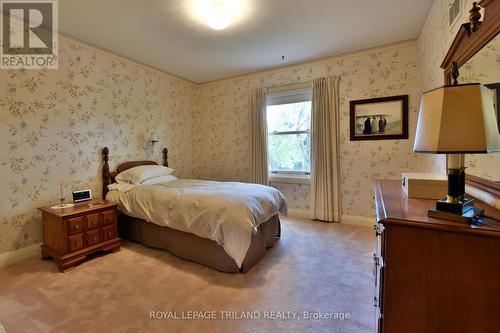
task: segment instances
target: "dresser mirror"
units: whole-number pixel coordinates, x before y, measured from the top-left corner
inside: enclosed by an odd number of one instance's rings
[[[444,78],[445,84],[455,84],[474,83],[478,82],[485,85],[491,89],[492,97],[497,109],[497,123],[500,132],[500,114],[498,110],[500,97],[500,19],[500,0],[483,0],[473,4],[470,14],[470,21],[462,25],[451,45],[440,68],[444,69]],[[466,183],[489,193],[500,199],[500,152],[491,154],[466,154]]]
[[[500,97],[500,35],[498,35],[484,46],[459,68],[459,72],[458,83],[474,83],[478,82],[485,85],[491,89],[492,96],[497,112],[497,126],[499,121],[498,116],[499,109],[498,100]],[[476,176],[495,181],[500,181],[500,153],[492,154],[467,154],[466,159],[467,173]]]

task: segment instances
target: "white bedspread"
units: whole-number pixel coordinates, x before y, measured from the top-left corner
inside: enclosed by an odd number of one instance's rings
[[[233,182],[223,182],[179,179],[157,185],[140,185],[121,192],[114,189],[107,194],[106,199],[119,203],[119,210],[129,215],[149,221],[159,225],[186,232],[192,233],[204,238],[208,238],[215,241],[224,248],[228,255],[232,257],[240,268],[250,245],[252,233],[256,232],[260,224],[278,213],[287,214],[287,205],[284,196],[276,189],[263,185]]]

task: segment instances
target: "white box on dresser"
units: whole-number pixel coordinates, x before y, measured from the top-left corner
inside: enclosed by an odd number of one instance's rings
[[[411,198],[443,199],[447,194],[447,176],[439,173],[402,173],[402,187],[407,196]]]

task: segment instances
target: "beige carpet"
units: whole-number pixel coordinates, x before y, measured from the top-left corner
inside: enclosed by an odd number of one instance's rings
[[[197,264],[181,260],[161,250],[150,249],[136,243],[124,242],[121,252],[98,256],[63,274],[58,272],[54,263],[33,258],[0,270],[0,321],[7,333],[20,332],[343,332],[374,332],[373,285],[371,259],[374,248],[374,233],[370,228],[317,222],[296,218],[282,219],[282,237],[263,259],[246,274],[233,274],[221,273]],[[335,317],[337,313],[348,313],[351,319],[304,319],[304,311],[310,312],[321,311]],[[196,311],[214,311],[214,319],[181,319],[195,315]],[[224,314],[218,311],[230,311],[232,316],[242,317],[242,311],[247,311],[254,319],[221,319]],[[150,319],[150,311],[164,311],[164,316],[176,314],[179,319]],[[283,311],[297,312],[296,319]],[[271,319],[280,314],[291,318]]]

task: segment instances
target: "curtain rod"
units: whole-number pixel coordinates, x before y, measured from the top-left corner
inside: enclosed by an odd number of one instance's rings
[[[296,90],[301,89],[307,88],[312,86],[312,80],[307,81],[287,84],[282,85],[269,87],[265,88],[268,93],[274,93],[283,91],[288,90],[293,90],[293,88],[298,89]]]

